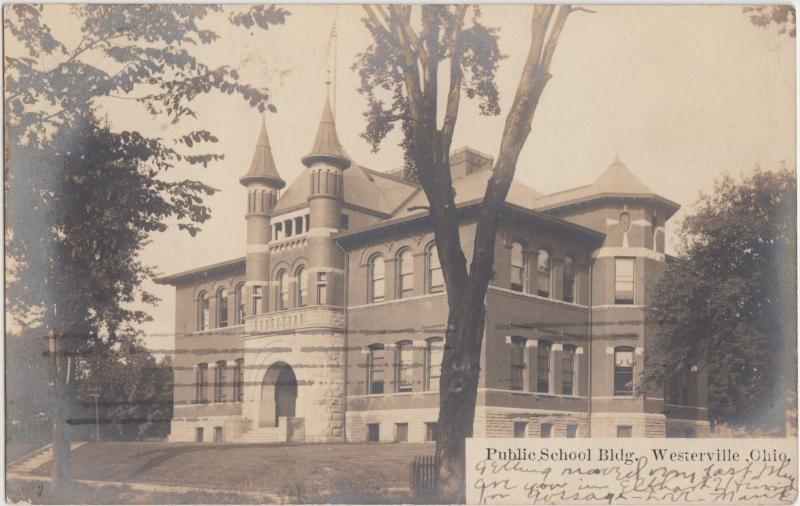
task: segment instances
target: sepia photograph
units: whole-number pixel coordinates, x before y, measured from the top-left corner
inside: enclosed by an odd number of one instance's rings
[[[797,500],[797,124],[796,15],[793,5],[147,4],[4,4],[4,271],[5,500],[13,504],[790,504]]]

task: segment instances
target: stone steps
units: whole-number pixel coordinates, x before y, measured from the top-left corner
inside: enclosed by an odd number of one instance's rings
[[[53,457],[52,444],[48,444],[34,452],[14,462],[9,465],[9,472],[12,472],[20,474],[30,474],[39,467],[51,461]],[[84,442],[77,443],[71,443],[71,449],[73,450],[87,443]]]
[[[249,430],[243,433],[235,439],[235,442],[248,443],[275,443],[282,442],[281,431],[279,427],[261,427]]]

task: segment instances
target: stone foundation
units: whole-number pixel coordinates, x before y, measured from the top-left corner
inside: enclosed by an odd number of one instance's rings
[[[478,406],[476,411],[473,429],[474,437],[493,438],[514,438],[514,427],[516,422],[523,422],[527,424],[525,428],[526,437],[540,437],[542,424],[548,423],[552,424],[551,437],[566,437],[567,425],[577,425],[577,437],[584,437],[588,436],[587,417],[585,413],[522,409],[495,407],[486,407]]]
[[[618,426],[627,426],[631,427],[631,437],[647,437],[652,438],[665,437],[666,434],[665,427],[666,416],[662,414],[634,412],[598,412],[591,415],[591,437],[599,438],[601,437],[610,438],[614,438],[618,437]]]

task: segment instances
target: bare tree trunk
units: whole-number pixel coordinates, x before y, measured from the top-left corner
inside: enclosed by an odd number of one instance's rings
[[[51,484],[53,491],[61,490],[67,482],[70,443],[66,425],[68,397],[67,378],[67,358],[64,352],[62,337],[52,331],[49,340],[49,351],[51,370],[51,378],[53,401],[53,426],[52,439]]]

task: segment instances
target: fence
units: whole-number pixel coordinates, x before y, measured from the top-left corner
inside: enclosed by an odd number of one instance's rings
[[[416,499],[422,499],[431,497],[435,495],[438,487],[437,461],[434,455],[421,455],[415,457],[414,461],[410,464],[410,483],[412,496]]]

